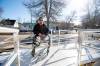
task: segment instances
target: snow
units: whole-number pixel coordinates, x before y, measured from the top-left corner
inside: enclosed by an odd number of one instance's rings
[[[68,37],[67,38],[65,37],[64,40],[66,38],[66,40],[69,40],[64,42],[66,43],[62,43],[62,41],[58,46],[58,42],[56,46],[53,46],[53,44],[50,48],[50,51],[48,55],[46,55],[42,53],[41,54],[40,58],[39,56],[37,56],[37,58],[31,56],[31,49],[21,49],[21,55],[20,53],[21,57],[21,66],[70,66],[68,65],[73,66],[77,66],[77,54],[78,56],[77,49],[75,47],[76,42],[77,44],[77,38],[76,40],[77,35],[72,35],[74,36],[70,35],[68,36],[67,34]],[[57,40],[59,38],[56,37],[55,39]],[[36,54],[39,55],[38,54],[38,50]],[[64,37],[64,36],[60,36],[63,37]],[[61,40],[63,40],[62,38]],[[70,42],[71,41],[73,42]]]
[[[33,48],[20,48],[20,57],[21,65],[19,66],[78,66],[78,59],[79,61],[78,56],[78,51],[77,46],[78,48],[78,41],[77,43],[78,39],[78,35],[76,34],[67,34],[58,36],[56,35],[52,35],[53,39],[53,44],[51,45],[49,54],[47,56],[46,54],[44,50],[45,50],[42,46],[36,49],[36,52],[35,57],[32,57],[31,53],[32,49]],[[89,47],[94,47],[99,49],[100,47],[99,48],[100,44],[100,41],[94,40],[90,40],[86,42],[84,42],[81,44],[86,46],[82,46],[81,51],[83,52],[79,54],[81,55],[81,57],[80,61],[82,62],[80,63],[86,63],[91,61],[91,59],[94,59],[100,58],[100,51],[99,51],[96,49],[91,48]],[[0,57],[0,63],[4,63],[5,61],[6,59],[7,61],[8,55],[6,56],[7,55],[3,56],[5,55],[1,56]],[[90,59],[87,54],[86,48],[90,53],[92,58]],[[60,41],[58,44],[59,39],[58,41],[58,37],[60,37]]]
[[[46,55],[42,53],[39,52],[42,51],[42,48],[40,51],[40,48],[39,47],[37,51],[36,52],[37,57],[36,55],[36,57],[32,57],[31,54],[31,49],[21,49],[21,66],[78,66],[78,59],[79,61],[78,56],[77,48],[78,44],[77,39],[78,41],[78,35],[76,34],[68,34],[66,35],[67,34],[58,36],[57,35],[53,35],[53,42],[55,45],[52,44],[50,48],[50,51],[48,55]],[[90,62],[92,61],[90,60],[93,59],[100,58],[99,54],[94,51],[98,51],[93,49],[92,49],[88,47],[89,48],[87,48],[90,53],[92,58],[91,59],[89,57],[87,54],[86,50],[83,46],[82,49],[82,54],[80,54],[81,56],[81,60],[80,58],[81,63],[85,63]],[[91,43],[93,43],[97,45],[99,41],[91,41]],[[60,37],[60,42],[58,43],[58,37]],[[83,45],[85,45],[84,42]],[[57,42],[55,42],[56,40]],[[87,44],[88,46],[88,43]]]
[[[5,64],[6,60],[7,61],[11,54],[11,52],[2,52],[4,53],[0,53],[0,66],[4,66],[2,65]]]

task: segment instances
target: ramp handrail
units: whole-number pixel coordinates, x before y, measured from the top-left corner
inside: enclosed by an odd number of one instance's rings
[[[91,46],[87,46],[87,44],[91,44],[91,45],[94,45],[93,41],[96,41],[97,42],[96,40],[98,39],[90,39],[90,38],[93,38],[93,36],[97,36],[100,35],[100,29],[80,29],[78,30],[78,45],[79,45],[79,49],[78,50],[79,50],[79,66],[81,64],[81,53],[82,53],[82,48],[85,48],[86,54],[88,56],[90,62],[93,62],[95,60],[90,52],[87,48],[91,48],[96,50],[100,50],[100,48],[97,48],[92,46],[92,47]],[[97,32],[98,34],[96,34]],[[92,40],[92,41],[91,40]],[[91,42],[90,41],[91,41]],[[92,42],[92,43],[91,42]],[[86,62],[85,63],[86,63]],[[88,62],[87,63],[88,63]]]
[[[20,66],[20,62],[19,51],[19,39],[18,35],[19,33],[19,29],[11,28],[4,27],[0,27],[0,33],[13,33],[13,37],[14,41],[13,44],[14,42],[14,50],[12,54],[8,59],[4,65],[5,66],[11,66],[11,65],[15,60],[16,64],[14,65],[19,66]],[[6,41],[12,38],[11,36],[10,38],[3,40]]]

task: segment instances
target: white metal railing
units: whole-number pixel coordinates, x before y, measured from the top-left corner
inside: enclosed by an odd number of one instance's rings
[[[62,44],[61,40],[63,36],[65,40],[71,38],[71,36],[69,35],[75,34],[71,32],[73,31],[77,32],[74,30],[58,30],[54,32],[56,33],[53,33],[52,29],[51,31],[51,37],[50,35],[51,39],[51,45],[52,45],[56,44],[54,42],[55,38],[57,41],[56,45],[59,46]],[[76,42],[74,47],[73,45],[73,48],[76,48],[76,52],[77,51]],[[73,65],[78,66],[77,61],[76,59],[76,63],[75,61],[76,65],[75,64]],[[78,60],[78,56],[76,56],[77,58]],[[56,36],[56,37],[53,36],[57,35]],[[68,49],[70,48],[65,48]],[[78,55],[77,53],[76,55]],[[68,36],[69,36],[69,37],[68,38]]]
[[[17,29],[12,28],[0,27],[0,33],[12,33],[13,35],[14,42],[13,40],[14,46],[14,50],[11,56],[9,57],[4,65],[5,66],[12,66],[10,65],[14,63],[12,62],[16,62],[15,66],[16,64],[16,66],[20,66],[20,62],[19,51],[19,40],[18,33],[19,35],[19,30]],[[1,45],[2,43],[7,41],[8,40],[12,38],[11,36],[10,38],[6,39],[2,42],[1,41]]]
[[[17,56],[17,53],[13,53],[7,60],[7,61],[4,66],[11,66],[11,65],[15,60]]]
[[[79,58],[78,56],[79,62],[78,60],[79,66],[81,65],[79,64],[83,64],[87,63],[92,62],[96,59],[98,58],[95,58],[92,56],[97,54],[98,56],[100,53],[99,54],[95,52],[99,50],[100,52],[100,47],[98,47],[98,48],[93,45],[96,45],[96,43],[100,43],[100,41],[97,39],[95,38],[98,37],[100,38],[100,29],[79,29],[78,32],[78,51],[79,53],[78,54]],[[84,56],[83,55],[88,57],[88,59],[85,59],[88,61],[82,60],[80,59]],[[83,49],[84,49],[86,54],[84,54]],[[91,52],[96,51],[93,53]],[[93,50],[92,51],[92,49],[93,49]],[[100,57],[99,56],[99,58],[100,58]]]
[[[60,41],[61,33],[64,32],[64,34],[71,34],[72,32],[72,30],[57,30],[53,31],[51,28],[50,32],[51,30],[50,36],[51,34],[50,38],[51,36],[51,45],[55,44],[53,41],[53,40],[57,38],[57,40],[56,44],[58,45],[60,44]],[[53,32],[54,32],[54,33],[53,34]]]
[[[94,47],[95,42],[99,42],[100,43],[99,41],[97,41],[97,39],[95,39],[95,35],[97,37],[100,36],[100,29],[78,29],[78,41],[77,42],[78,42],[78,44],[76,44],[76,47],[78,52],[78,56],[77,56],[77,63],[78,65],[77,66],[80,66],[81,63],[85,64],[84,63],[88,63],[88,62],[91,62],[94,61],[94,58],[92,57],[92,53],[90,52],[90,50],[88,50],[92,48],[92,49],[95,49],[95,52],[96,50],[100,50],[100,48],[96,48],[96,47]],[[60,39],[61,39],[61,32],[67,32],[71,34],[71,31],[70,30],[59,30],[57,31],[57,34],[55,34],[57,39],[57,43],[55,44],[60,45],[61,43],[60,43]],[[82,61],[84,61],[84,60],[82,60],[83,47],[84,48],[86,55],[83,55],[83,56],[88,56],[89,59],[88,59],[88,61],[86,61],[84,63]],[[53,35],[53,31],[51,30],[51,36],[50,37],[51,37],[51,43],[53,45],[54,43],[53,41],[55,38],[53,39],[53,37],[54,35]],[[90,43],[92,46],[87,46],[87,44],[89,44]],[[91,38],[91,37],[93,37]],[[94,38],[93,38],[94,37]],[[100,40],[100,39],[99,39]]]

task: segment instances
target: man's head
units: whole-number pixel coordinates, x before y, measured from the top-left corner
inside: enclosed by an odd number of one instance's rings
[[[38,22],[41,26],[42,25],[44,24],[43,17],[39,17]]]

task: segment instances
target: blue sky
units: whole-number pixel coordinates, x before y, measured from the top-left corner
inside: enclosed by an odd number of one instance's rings
[[[7,18],[14,19],[18,20],[20,17],[22,21],[30,21],[30,15],[28,10],[23,4],[24,0],[0,0],[0,5],[3,9],[4,11],[2,15],[3,18]],[[77,16],[79,19],[80,16],[85,14],[85,12],[83,12],[83,8],[84,9],[87,2],[87,0],[70,0],[69,6],[68,4],[65,9],[64,8],[62,12],[64,12],[62,14],[64,15],[59,18],[64,20],[66,15],[72,13],[70,12],[75,10],[77,12]],[[65,0],[66,2],[67,5],[67,0]]]
[[[28,9],[24,7],[26,6],[23,5],[24,0],[0,0],[0,5],[3,9],[4,11],[2,15],[3,18],[18,19],[21,18],[22,20],[27,19],[25,20],[29,20],[30,16],[29,12],[28,14]]]

